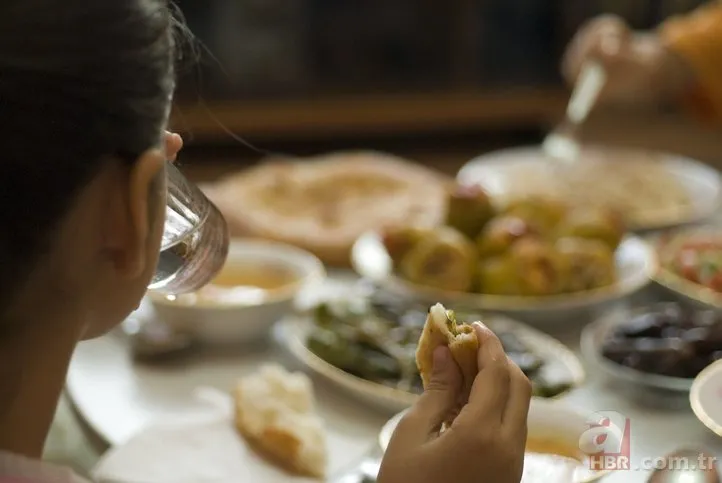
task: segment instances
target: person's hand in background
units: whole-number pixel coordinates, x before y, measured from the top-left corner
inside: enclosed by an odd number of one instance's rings
[[[502,483],[518,483],[522,478],[527,431],[527,418],[531,396],[531,385],[520,369],[508,359],[498,338],[488,329],[475,324],[474,328],[480,344],[477,358],[479,371],[474,381],[469,399],[449,428],[440,434],[442,423],[458,410],[462,376],[447,347],[438,347],[434,354],[434,371],[429,386],[400,422],[385,453],[377,481],[381,483],[436,483],[440,482],[471,483],[485,482]]]
[[[650,106],[676,102],[693,81],[693,74],[685,62],[667,47],[661,36],[654,32],[633,32],[622,18],[614,16],[604,16],[594,19],[581,28],[568,47],[563,60],[562,70],[567,83],[573,85],[587,61],[598,61],[606,71],[607,81],[598,101],[601,104],[622,104],[630,106]]]

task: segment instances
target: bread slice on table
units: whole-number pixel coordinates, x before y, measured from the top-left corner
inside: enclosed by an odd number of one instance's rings
[[[454,360],[461,370],[463,381],[463,391],[461,397],[463,402],[467,401],[474,380],[478,371],[477,355],[479,346],[479,342],[472,326],[465,323],[458,323],[454,312],[445,308],[442,304],[438,303],[430,308],[419,341],[416,354],[416,363],[425,389],[428,387],[433,369],[433,354],[438,346],[448,346]]]
[[[277,365],[269,365],[261,368],[258,373],[242,378],[238,383],[234,392],[235,406],[235,421],[238,431],[261,453],[276,464],[286,470],[297,475],[321,479],[325,479],[328,460],[325,428],[322,420],[315,412],[315,401],[311,382],[305,374],[289,372]]]

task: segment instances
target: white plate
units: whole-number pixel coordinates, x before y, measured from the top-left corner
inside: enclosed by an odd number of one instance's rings
[[[690,392],[690,402],[692,409],[697,417],[703,424],[717,435],[722,437],[722,361],[717,361],[702,371],[693,382]]]
[[[650,162],[659,163],[679,181],[690,202],[690,207],[682,207],[663,213],[651,208],[645,219],[630,220],[633,230],[660,229],[701,220],[714,214],[722,204],[722,179],[720,173],[713,168],[694,160],[680,156],[661,153],[651,153],[638,150],[602,147],[602,150],[615,156],[653,156]],[[544,177],[543,183],[552,186],[558,183],[559,173],[553,171],[550,162],[548,172],[540,174],[538,168],[545,158],[540,147],[535,146],[501,150],[480,156],[467,163],[458,173],[457,180],[465,184],[480,184],[494,196],[502,199],[512,191],[512,187],[519,184],[518,174],[520,169],[533,168],[536,176]]]
[[[369,232],[359,238],[354,245],[352,251],[352,262],[355,270],[361,275],[375,281],[387,289],[424,302],[431,303],[442,302],[456,309],[481,310],[503,312],[511,314],[533,314],[538,315],[544,312],[558,315],[557,319],[565,320],[563,312],[578,309],[586,309],[617,300],[632,294],[647,285],[657,269],[657,260],[655,250],[647,243],[636,236],[628,236],[622,241],[615,254],[615,259],[618,277],[617,281],[609,286],[577,293],[545,296],[506,296],[444,291],[413,284],[393,274],[393,264],[381,239],[377,232]]]
[[[261,344],[213,353],[203,354],[171,364],[147,365],[134,363],[124,337],[115,332],[99,338],[79,344],[72,360],[65,386],[73,404],[92,429],[104,440],[113,446],[122,444],[151,424],[169,422],[193,423],[207,418],[208,404],[196,396],[198,387],[209,387],[227,393],[238,378],[255,370],[264,363],[281,362],[291,370],[302,370],[275,345],[265,346]],[[335,391],[324,381],[312,377],[321,415],[327,423],[329,443],[333,449],[331,465],[334,471],[347,470],[355,466],[374,445],[377,434],[386,419],[385,415],[376,413]],[[328,287],[331,293],[342,292],[341,286],[347,282],[335,278],[335,286]],[[326,294],[309,297],[325,298]],[[149,310],[145,303],[142,310]]]
[[[593,414],[587,415],[559,401],[533,399],[531,403],[528,418],[528,437],[550,438],[561,443],[565,443],[574,448],[578,447],[584,432],[589,430]],[[379,444],[383,452],[387,449],[392,436],[399,422],[404,415],[403,412],[396,415],[386,423],[379,434]],[[592,471],[588,469],[582,469],[575,476],[575,483],[590,483],[599,480],[611,472],[608,471]]]
[[[209,410],[207,419],[176,425],[158,424],[141,432],[124,444],[106,452],[92,471],[93,480],[102,483],[125,482],[163,483],[223,483],[235,481],[261,481],[265,483],[319,483],[316,479],[291,475],[282,469],[272,465],[238,434],[233,421],[233,401],[229,395],[210,389],[206,389],[198,393],[199,398],[208,400]],[[343,460],[338,454],[341,448],[332,443],[329,450],[332,463],[330,471],[337,472],[346,468],[334,468],[333,464]]]
[[[316,355],[306,347],[306,341],[312,327],[313,321],[306,317],[298,317],[292,316],[279,323],[278,330],[282,332],[282,337],[290,351],[300,362],[312,371],[333,383],[358,399],[392,412],[397,412],[406,408],[415,402],[418,396],[409,392],[366,380],[350,374],[330,364]],[[501,316],[489,316],[483,320],[493,330],[506,331],[515,333],[523,343],[546,362],[544,369],[545,375],[556,381],[568,381],[575,387],[581,385],[585,378],[584,369],[575,354],[560,342],[550,336],[523,324]]]
[[[658,270],[653,277],[654,281],[674,294],[677,298],[702,308],[709,308],[722,311],[722,294],[711,289],[686,279],[666,267],[666,263],[674,256],[680,245],[699,236],[710,235],[722,241],[722,227],[710,225],[683,228],[668,234],[664,234],[657,237],[655,244],[658,254],[660,265]]]
[[[584,328],[581,339],[581,349],[584,359],[611,377],[625,382],[632,385],[636,388],[644,387],[648,388],[685,393],[689,391],[692,384],[692,379],[680,378],[642,372],[616,363],[605,358],[601,352],[603,343],[615,328],[627,322],[632,318],[649,310],[651,307],[641,307],[634,310],[613,310]]]

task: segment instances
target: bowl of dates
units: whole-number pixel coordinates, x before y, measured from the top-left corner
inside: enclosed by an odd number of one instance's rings
[[[722,313],[709,310],[697,310],[683,307],[675,303],[661,303],[627,311],[612,312],[585,328],[582,337],[582,350],[586,358],[590,359],[611,376],[648,387],[675,391],[688,392],[695,377],[704,369],[715,361],[722,359]]]

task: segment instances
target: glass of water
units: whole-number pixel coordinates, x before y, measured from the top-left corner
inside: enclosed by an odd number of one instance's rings
[[[221,213],[194,184],[190,183],[170,161],[166,166],[167,178],[167,197],[166,216],[159,260],[156,272],[148,289],[166,294],[178,294],[196,291],[212,280],[224,265],[228,251],[229,241],[228,227]]]

